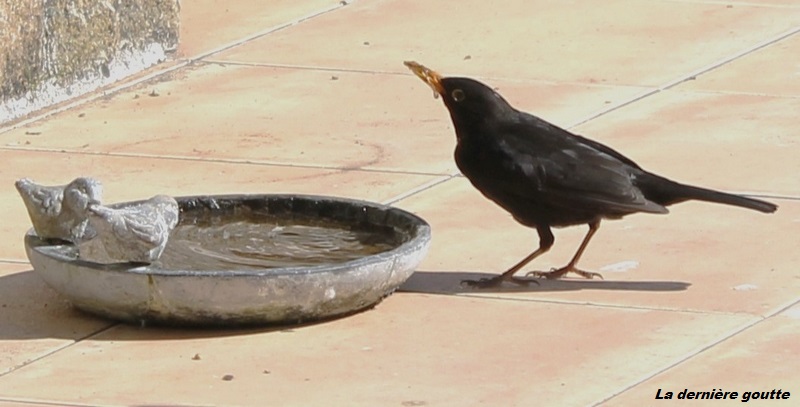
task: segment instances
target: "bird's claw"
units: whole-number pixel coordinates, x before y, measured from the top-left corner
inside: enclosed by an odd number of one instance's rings
[[[561,277],[554,277],[553,274],[557,270],[553,268],[550,272],[531,271],[531,272],[526,273],[526,277],[541,278],[551,279],[555,279]]]
[[[576,272],[580,275],[588,279],[593,279],[596,277],[601,280],[604,280],[603,276],[600,273],[577,270]]]
[[[600,273],[586,271],[582,270],[572,267],[565,267],[560,269],[553,268],[548,272],[533,271],[526,274],[526,277],[530,277],[550,279],[552,280],[561,278],[570,272],[577,274],[587,279],[593,279],[596,277],[603,281],[604,279]]]
[[[492,282],[493,279],[487,278],[481,278],[483,279],[475,280],[462,280],[460,284],[463,287],[481,288],[485,288],[490,285],[487,285]]]

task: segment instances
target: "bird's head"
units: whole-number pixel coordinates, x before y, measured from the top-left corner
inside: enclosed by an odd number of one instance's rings
[[[64,189],[64,205],[70,209],[78,213],[82,213],[86,210],[88,206],[94,202],[99,202],[102,198],[102,186],[98,181],[91,178],[85,178],[81,177],[74,180],[67,185]]]
[[[450,113],[459,136],[470,128],[475,129],[483,123],[494,122],[513,117],[519,113],[500,95],[488,86],[478,81],[469,78],[451,77],[443,77],[434,71],[418,63],[407,60],[404,64],[421,79],[433,89],[435,97],[441,96]]]
[[[35,185],[31,179],[27,178],[23,178],[18,180],[15,182],[15,187],[16,187],[18,191],[22,192],[31,189],[32,186]]]
[[[92,198],[100,199],[102,192],[102,185],[99,181],[92,178],[85,177],[81,177],[75,179],[66,186],[65,189],[72,189],[77,190],[85,194]]]

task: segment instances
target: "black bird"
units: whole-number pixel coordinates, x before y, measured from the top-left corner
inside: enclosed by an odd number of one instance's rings
[[[537,229],[540,240],[538,248],[504,273],[493,278],[464,282],[472,286],[489,287],[508,281],[525,285],[535,280],[518,278],[513,275],[531,261],[551,248],[555,240],[550,228],[588,224],[589,230],[572,259],[566,266],[547,272],[532,272],[527,275],[556,280],[571,271],[586,278],[603,277],[597,273],[580,270],[575,266],[603,219],[618,219],[626,215],[639,212],[662,214],[668,213],[666,206],[689,200],[697,200],[742,207],[768,213],[776,212],[777,206],[768,202],[678,183],[646,171],[630,159],[609,147],[565,130],[532,115],[515,109],[500,95],[485,84],[469,78],[443,77],[417,62],[405,62],[406,66],[433,88],[436,96],[441,95],[454,123],[457,141],[455,160],[459,169],[482,194],[509,212],[520,224]]]

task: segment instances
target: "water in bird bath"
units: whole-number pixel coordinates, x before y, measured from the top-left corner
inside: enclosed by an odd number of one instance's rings
[[[166,270],[248,270],[283,267],[311,266],[340,263],[391,250],[402,243],[401,235],[392,228],[373,225],[363,226],[341,223],[326,219],[322,220],[302,217],[272,217],[239,215],[235,217],[227,216],[222,219],[211,217],[184,218],[172,233],[164,253],[150,268]]]

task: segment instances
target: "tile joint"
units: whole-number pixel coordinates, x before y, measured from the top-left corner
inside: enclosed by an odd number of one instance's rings
[[[685,363],[727,341],[775,317],[796,305],[800,304],[800,299],[797,299],[764,315],[756,315],[754,320],[750,321],[714,340],[682,357],[670,364],[652,373],[645,375],[644,377],[597,402],[591,405],[596,406],[605,404],[620,395]]]

